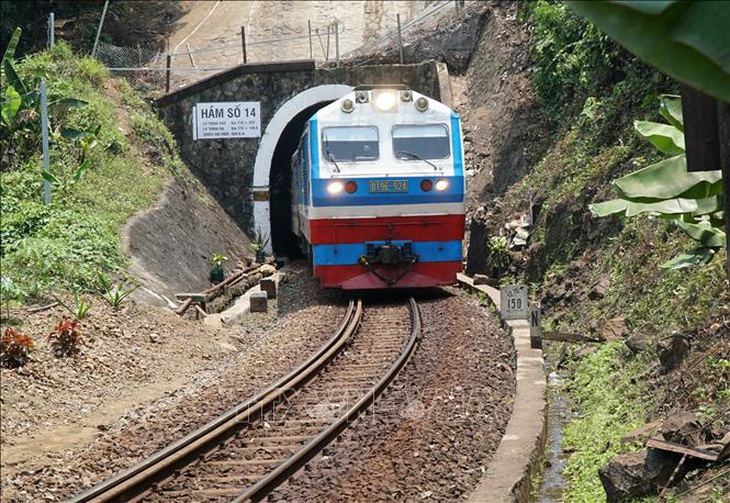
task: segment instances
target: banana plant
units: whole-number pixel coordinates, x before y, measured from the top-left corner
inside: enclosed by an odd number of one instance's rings
[[[707,263],[725,243],[722,172],[718,169],[688,173],[686,163],[681,98],[675,95],[663,95],[660,99],[660,112],[669,124],[635,120],[634,127],[638,133],[649,141],[661,152],[673,156],[613,181],[613,187],[619,198],[590,205],[591,211],[597,218],[619,213],[629,217],[647,213],[673,222],[699,244],[695,248],[665,263],[660,267],[674,269]]]
[[[61,177],[55,175],[49,171],[43,170],[41,174],[44,180],[61,189],[61,193],[65,197],[71,194],[75,185],[82,181],[91,166],[90,159],[86,158],[71,176]]]
[[[91,150],[98,145],[98,138],[101,128],[100,123],[83,130],[79,130],[71,128],[66,128],[60,133],[63,138],[73,141],[76,148],[80,153],[80,162],[85,162]]]
[[[24,127],[27,122],[38,122],[40,115],[40,92],[36,83],[32,84],[23,80],[18,74],[14,66],[13,60],[22,31],[18,26],[14,32],[3,56],[1,64],[3,79],[2,104],[0,118],[0,124],[12,132],[16,129]],[[87,102],[74,98],[62,98],[48,103],[49,114],[51,118],[59,116],[71,108],[81,108],[87,106]]]

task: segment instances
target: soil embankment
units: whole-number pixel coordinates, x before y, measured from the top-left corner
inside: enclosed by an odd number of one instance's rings
[[[139,280],[143,287],[136,295],[138,300],[173,307],[176,293],[202,291],[209,286],[210,259],[217,253],[230,259],[224,266],[229,269],[235,266],[239,260],[252,256],[249,239],[234,223],[198,183],[175,179],[168,184],[158,206],[133,217],[125,227],[123,239],[125,250],[131,261],[129,272]]]

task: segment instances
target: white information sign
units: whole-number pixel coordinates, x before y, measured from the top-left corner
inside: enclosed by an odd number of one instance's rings
[[[501,288],[500,293],[500,306],[502,314],[505,320],[527,320],[529,307],[528,304],[528,293],[527,286],[523,285],[513,285]]]
[[[194,139],[246,138],[261,137],[260,116],[260,102],[215,102],[213,103],[198,103],[194,108],[193,135]]]

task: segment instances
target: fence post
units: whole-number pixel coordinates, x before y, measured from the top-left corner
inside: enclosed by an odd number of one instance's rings
[[[171,60],[172,58],[170,54],[167,54],[166,61],[166,91],[164,92],[168,93],[170,88],[171,68]]]
[[[242,52],[243,58],[243,64],[246,64],[247,62],[246,44],[245,27],[241,25]]]
[[[49,15],[48,26],[48,32],[49,42],[48,44],[49,48],[53,48],[55,43],[55,17],[52,11]]]
[[[331,25],[327,25],[327,48],[325,57],[325,61],[328,62],[329,61],[329,57],[331,29]]]
[[[336,20],[334,26],[335,34],[335,38],[336,60],[336,67],[340,67],[339,52],[339,32],[338,27],[339,25],[337,20]]]
[[[720,168],[722,171],[724,191],[724,207],[725,223],[727,260],[727,270],[728,278],[730,278],[730,216],[730,190],[730,146],[727,141],[730,140],[730,102],[717,100],[718,114],[718,121],[720,145]]]
[[[404,61],[403,54],[403,45],[401,27],[400,14],[397,14],[397,26],[398,32],[399,54],[399,60],[401,65],[402,65]]]
[[[191,49],[188,43],[186,43],[186,47],[188,51],[189,59],[192,67],[195,68],[196,68]]]
[[[109,0],[105,0],[105,2],[100,22],[98,27],[96,36],[91,56],[95,57],[96,52],[98,45],[99,40],[104,21],[108,6]]]
[[[49,144],[48,135],[48,123],[47,100],[47,85],[45,79],[42,79],[40,84],[41,102],[42,141],[43,171],[50,174]],[[44,177],[44,202],[47,207],[50,203],[50,181]]]
[[[310,59],[314,59],[313,56],[313,44],[312,33],[311,20],[308,20],[309,41],[310,55]]]

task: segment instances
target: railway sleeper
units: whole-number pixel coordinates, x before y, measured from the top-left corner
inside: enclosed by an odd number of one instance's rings
[[[252,437],[248,439],[248,442],[252,444],[255,443],[263,443],[270,442],[275,445],[278,443],[289,442],[299,442],[303,443],[311,439],[311,436],[301,435],[296,435],[292,436],[283,436],[261,437]]]

